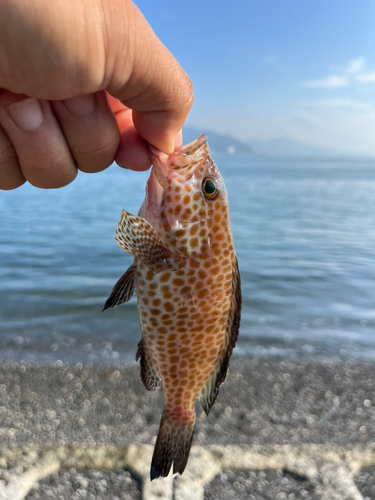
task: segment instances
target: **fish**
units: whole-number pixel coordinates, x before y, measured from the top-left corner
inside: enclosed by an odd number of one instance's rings
[[[198,397],[207,416],[217,397],[220,385],[225,381],[230,357],[238,337],[241,313],[241,283],[237,258],[235,253],[229,215],[228,199],[224,181],[212,158],[206,136],[202,134],[198,139],[172,154],[167,155],[149,146],[153,165],[146,187],[146,195],[137,217],[123,210],[116,231],[115,240],[121,248],[134,257],[134,262],[114,286],[103,310],[125,303],[136,293],[142,336],[135,359],[140,361],[141,378],[146,390],[157,390],[162,384],[164,396],[164,406],[151,464],[150,478],[167,477],[173,464],[173,474],[182,474],[187,464],[196,423],[195,402]]]

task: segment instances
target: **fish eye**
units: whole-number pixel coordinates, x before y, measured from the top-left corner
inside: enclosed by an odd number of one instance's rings
[[[202,185],[202,189],[204,194],[206,198],[212,199],[216,199],[219,193],[219,191],[216,187],[215,183],[212,179],[208,177],[203,180]]]

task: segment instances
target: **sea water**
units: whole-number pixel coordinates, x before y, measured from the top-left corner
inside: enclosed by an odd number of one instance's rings
[[[242,278],[243,305],[241,329],[235,355],[248,356],[272,355],[285,357],[326,356],[375,358],[375,162],[271,159],[254,156],[240,157],[227,155],[214,157],[227,186],[234,239]],[[114,166],[96,175],[81,174],[70,186],[57,190],[41,190],[26,184],[17,190],[0,194],[0,360],[9,359],[46,362],[59,360],[73,362],[133,362],[140,333],[135,297],[126,305],[101,312],[113,285],[132,262],[132,258],[117,246],[113,237],[122,208],[136,214],[142,202],[148,173],[136,173]]]

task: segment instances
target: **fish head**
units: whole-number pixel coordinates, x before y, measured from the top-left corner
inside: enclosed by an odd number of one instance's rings
[[[147,185],[145,202],[140,211],[140,215],[146,218],[154,227],[163,241],[166,247],[181,254],[197,257],[208,252],[212,241],[221,232],[228,231],[229,221],[228,200],[224,182],[217,167],[212,159],[206,136],[202,134],[198,139],[171,155],[164,154],[150,147],[153,164],[151,175]]]

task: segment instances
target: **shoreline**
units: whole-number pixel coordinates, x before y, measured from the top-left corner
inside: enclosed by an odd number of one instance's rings
[[[366,426],[375,416],[375,362],[354,359],[343,361],[336,358],[318,361],[306,360],[299,361],[268,358],[238,358],[231,361],[228,376],[208,417],[196,401],[197,422],[195,444],[242,444],[245,437],[248,444],[288,444],[292,441],[303,443],[323,443],[330,439],[337,444],[375,442],[375,425]],[[79,363],[72,365],[61,362],[50,364],[0,362],[0,394],[3,410],[0,419],[0,434],[3,444],[30,442],[29,431],[36,437],[43,437],[47,444],[62,442],[65,438],[84,443],[111,441],[111,436],[126,443],[136,439],[139,443],[150,444],[156,435],[163,404],[162,391],[147,391],[141,383],[138,365],[105,364],[101,365]],[[120,432],[124,422],[132,422],[132,431]],[[356,423],[352,430],[347,426],[348,422]],[[105,430],[100,431],[99,426],[107,422]]]
[[[197,402],[197,422],[193,446],[206,448],[215,445],[260,447],[265,450],[271,447],[289,446],[294,447],[324,445],[342,449],[359,446],[375,450],[375,362],[354,359],[348,360],[328,359],[319,361],[305,360],[301,361],[269,358],[252,359],[236,358],[231,361],[228,376],[208,417]],[[150,445],[154,444],[162,412],[162,395],[160,391],[148,392],[140,382],[139,366],[66,364],[45,365],[30,363],[0,362],[0,437],[3,450],[32,445],[50,447],[74,445],[107,446]],[[239,476],[228,470],[220,479],[214,479],[205,496],[219,499],[218,487],[224,479],[226,495],[230,484],[243,484],[244,491],[250,492],[245,482],[258,483],[261,477],[250,480],[242,471]],[[375,486],[374,474],[369,474],[364,487]],[[274,479],[282,489],[282,478],[276,475]],[[64,485],[68,480],[61,472]]]
[[[314,341],[307,342],[304,338],[294,342],[272,339],[272,342],[256,343],[244,343],[238,342],[232,354],[230,363],[236,362],[240,360],[254,360],[259,359],[265,361],[304,362],[321,363],[326,362],[343,363],[351,360],[375,363],[375,344],[366,344],[340,345],[336,342],[325,343]],[[0,364],[21,364],[41,366],[53,366],[59,364],[73,366],[80,363],[86,366],[130,366],[134,367],[138,365],[135,359],[139,338],[130,344],[127,349],[119,351],[113,350],[110,342],[101,349],[93,349],[90,344],[90,349],[72,349],[52,352],[48,349],[41,351],[18,349],[0,349]]]

